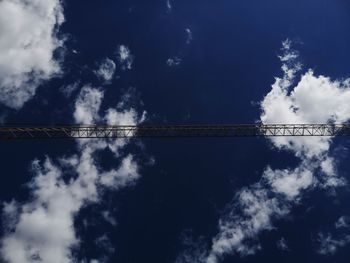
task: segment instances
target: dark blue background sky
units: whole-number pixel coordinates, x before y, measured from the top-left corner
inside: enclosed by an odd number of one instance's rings
[[[172,11],[168,12],[165,0],[160,1],[84,0],[66,1],[65,8],[66,23],[62,26],[62,34],[68,34],[67,53],[64,63],[64,75],[40,87],[35,98],[19,112],[8,111],[8,122],[67,123],[71,123],[74,100],[65,98],[59,91],[60,87],[78,81],[83,84],[100,85],[91,70],[105,57],[115,58],[117,45],[127,45],[135,58],[132,71],[117,72],[120,77],[107,86],[104,107],[115,106],[124,90],[134,87],[153,123],[253,123],[259,118],[260,110],[253,102],[258,102],[268,93],[275,77],[281,74],[278,57],[282,41],[288,38],[296,42],[305,70],[312,68],[316,73],[336,78],[349,78],[350,60],[350,2],[345,0],[182,0],[172,1]],[[104,255],[106,252],[96,247],[94,238],[106,232],[116,249],[109,262],[143,263],[148,262],[173,262],[181,248],[181,235],[186,230],[191,230],[194,237],[203,236],[208,243],[217,231],[217,221],[225,206],[242,186],[258,181],[267,163],[276,168],[292,166],[297,162],[290,154],[272,151],[264,139],[174,139],[174,140],[145,140],[146,152],[155,158],[155,165],[142,168],[142,178],[134,188],[117,193],[106,193],[105,202],[85,209],[78,217],[76,224],[83,241],[82,250],[77,252],[85,257]],[[262,235],[262,252],[246,258],[228,257],[225,262],[349,262],[350,254],[344,247],[334,257],[317,256],[314,242],[317,232],[331,226],[341,215],[350,214],[348,190],[342,189],[335,198],[324,192],[313,192],[306,195],[305,202],[293,211],[292,217],[277,224],[276,230]],[[29,166],[32,159],[46,156],[59,156],[74,152],[74,143],[67,141],[57,143],[45,142],[1,142],[0,151],[2,166],[1,200],[26,199],[27,191],[22,185],[30,180]],[[113,210],[118,223],[117,228],[104,224],[98,212],[104,208]],[[282,252],[276,249],[276,241],[283,236],[288,240],[292,252]],[[346,153],[340,159],[340,174],[347,176],[349,158]],[[183,58],[179,67],[167,67],[166,60],[175,56]],[[190,44],[186,44],[186,27],[191,29],[194,38]],[[93,226],[85,229],[81,222],[85,217]],[[349,146],[349,142],[341,138],[336,145]],[[139,159],[145,159],[144,154],[140,154]],[[79,54],[71,53],[74,48]]]

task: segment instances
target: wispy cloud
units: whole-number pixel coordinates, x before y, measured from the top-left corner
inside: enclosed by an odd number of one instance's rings
[[[293,169],[275,170],[267,167],[260,182],[241,191],[233,202],[235,208],[240,210],[243,216],[238,216],[236,212],[228,215],[220,221],[219,234],[214,238],[212,250],[206,262],[217,262],[224,254],[237,253],[243,255],[253,253],[260,248],[258,244],[251,242],[257,239],[261,231],[271,229],[274,220],[282,217],[290,212],[290,207],[300,202],[303,192],[318,186],[323,188],[340,186],[345,184],[345,180],[337,176],[333,160],[329,155],[331,138],[313,137],[315,138],[293,137],[277,138],[271,138],[274,147],[292,152],[301,159],[299,166]],[[350,118],[350,108],[346,102],[350,94],[349,81],[333,81],[323,76],[315,76],[313,72],[309,71],[302,76],[300,81],[293,87],[296,74],[302,69],[298,59],[298,53],[292,49],[290,40],[286,40],[283,44],[281,59],[284,74],[282,78],[277,78],[270,91],[261,102],[262,115],[260,120],[264,123],[309,123],[344,122]],[[247,204],[241,197],[242,193],[249,193],[251,202]],[[321,175],[315,171],[322,170]],[[256,195],[260,198],[252,198]]]
[[[326,255],[331,255],[336,253],[339,248],[343,247],[349,243],[350,243],[350,235],[343,235],[339,237],[336,237],[329,233],[327,233],[319,232],[317,240],[319,244],[319,247],[317,251],[319,254]]]
[[[192,42],[193,38],[193,34],[191,29],[190,28],[186,28],[185,30],[187,35],[186,40],[186,44],[190,44]]]
[[[79,239],[74,228],[74,220],[80,209],[90,203],[100,201],[104,189],[111,189],[115,190],[133,185],[140,176],[139,171],[139,166],[132,154],[122,154],[120,150],[128,144],[128,140],[87,140],[77,140],[77,152],[70,156],[65,156],[56,160],[49,157],[42,161],[36,160],[32,162],[33,179],[28,185],[31,195],[29,201],[22,204],[14,201],[4,204],[3,210],[6,233],[1,242],[1,254],[6,261],[13,262],[46,262],[50,263],[67,262],[75,262],[71,250],[79,246]],[[100,114],[100,109],[104,91],[86,86],[82,88],[81,92],[76,101],[74,116],[77,124],[93,123],[98,120],[106,120],[105,116]],[[96,158],[99,152],[108,148],[115,156],[115,167],[105,171],[99,164]],[[120,115],[116,114],[107,118],[108,123],[122,121],[114,119],[121,116],[136,125],[141,119],[135,110],[125,108]],[[105,214],[105,218],[114,223],[109,214]],[[67,180],[66,175],[76,175]]]
[[[113,226],[116,226],[117,224],[117,222],[115,218],[111,215],[110,211],[103,211],[102,214],[103,218],[109,223]]]
[[[350,228],[350,216],[341,216],[337,221],[335,224],[336,229],[349,228]]]
[[[187,230],[182,233],[180,237],[183,249],[183,253],[179,254],[175,261],[175,263],[187,263],[198,262],[202,262],[205,260],[207,252],[207,246],[202,237],[195,239],[191,230]]]
[[[104,94],[101,90],[87,86],[85,86],[81,91],[79,96],[76,101],[75,106],[74,116],[75,120],[78,124],[85,124],[89,125],[100,121],[101,117],[99,114],[99,111]]]
[[[59,27],[64,21],[62,4],[60,0],[44,0],[30,1],[2,0],[0,3],[0,33],[1,37],[0,46],[0,102],[11,108],[19,109],[29,100],[34,96],[37,88],[42,82],[49,79],[55,74],[60,72],[59,62],[54,58],[54,52],[57,48],[62,46],[63,42],[58,38],[57,33]]]
[[[292,152],[301,161],[297,167],[284,169],[274,169],[268,166],[265,170],[260,181],[242,189],[236,194],[229,206],[229,211],[219,220],[218,233],[213,239],[211,248],[205,260],[197,260],[197,262],[218,263],[225,255],[236,254],[243,256],[256,253],[261,247],[259,240],[259,236],[261,232],[273,229],[275,221],[284,217],[290,213],[292,207],[300,203],[304,192],[316,188],[328,189],[341,186],[346,183],[345,179],[338,176],[336,172],[336,166],[330,152],[331,138],[315,137],[311,138],[299,137],[275,137],[270,139],[274,149]],[[350,89],[349,80],[341,81],[333,81],[329,78],[324,76],[317,76],[310,70],[301,76],[300,80],[296,77],[302,68],[298,60],[299,53],[292,49],[292,42],[288,40],[283,42],[282,53],[279,57],[282,63],[283,76],[276,78],[271,90],[260,103],[262,112],[260,119],[264,124],[279,123],[313,123],[344,122],[350,119],[350,108],[347,102],[350,98]]]
[[[278,249],[280,249],[282,251],[290,251],[290,247],[289,249],[286,239],[282,237],[282,238],[278,240],[276,244]]]
[[[317,235],[316,241],[317,247],[316,252],[322,255],[332,255],[336,253],[340,248],[344,247],[350,243],[350,228],[349,221],[350,217],[345,215],[339,218],[335,223],[332,232],[328,231],[329,232],[320,231]]]
[[[99,64],[99,68],[95,71],[94,71],[96,75],[106,83],[110,83],[113,78],[116,69],[116,65],[112,59],[106,58]]]
[[[170,12],[172,11],[172,0],[166,0],[166,3],[167,11]]]
[[[181,64],[182,60],[181,58],[177,57],[174,57],[167,59],[166,63],[169,67],[173,67],[178,66]]]
[[[79,82],[75,82],[77,83],[70,84],[65,86],[63,86],[59,89],[62,94],[67,98],[71,97],[71,96],[73,93],[74,92],[79,88]]]
[[[220,221],[218,236],[214,238],[212,249],[208,258],[207,263],[217,262],[225,254],[237,253],[243,256],[254,252],[260,248],[259,244],[251,241],[257,240],[260,232],[272,229],[273,221],[288,214],[292,206],[299,203],[302,198],[302,193],[315,187],[327,188],[340,186],[345,184],[345,180],[337,176],[333,160],[329,155],[331,138],[278,137],[270,139],[274,147],[293,152],[295,156],[300,158],[300,165],[293,169],[274,170],[270,167],[266,168],[261,181],[241,191],[233,201],[233,207],[241,212],[232,212]],[[298,59],[298,53],[292,49],[290,40],[286,40],[283,44],[281,59],[284,74],[282,78],[277,78],[270,91],[261,102],[262,115],[260,120],[264,123],[309,123],[344,122],[350,118],[350,108],[346,102],[350,95],[349,81],[333,81],[323,76],[315,76],[313,72],[309,71],[302,76],[300,81],[293,88],[293,84],[296,80],[295,76],[302,69]],[[241,196],[246,194],[251,202],[247,203]]]
[[[127,70],[125,69],[131,70],[133,65],[134,57],[131,53],[130,49],[126,46],[124,45],[120,45],[117,50],[117,57],[119,64],[123,70]]]

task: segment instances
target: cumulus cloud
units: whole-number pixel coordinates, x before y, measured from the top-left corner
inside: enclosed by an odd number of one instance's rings
[[[279,57],[283,63],[282,69],[284,72],[283,78],[276,78],[275,82],[272,86],[272,90],[267,94],[261,103],[262,114],[261,121],[266,124],[284,124],[295,123],[299,124],[320,123],[341,123],[347,121],[350,117],[350,107],[347,102],[350,98],[350,80],[337,81],[321,75],[317,77],[311,69],[301,76],[300,80],[293,89],[291,86],[296,79],[295,75],[301,68],[298,62],[298,53],[290,48],[291,42],[288,40],[283,43],[283,49],[284,55]],[[303,154],[310,158],[322,154],[329,149],[330,138],[318,137],[307,138],[287,137],[276,137],[271,139],[276,147],[291,150],[299,156]]]
[[[112,59],[106,58],[100,64],[98,70],[95,71],[95,74],[106,83],[110,83],[113,78],[116,69],[116,65]]]
[[[1,0],[0,6],[0,102],[7,106],[15,109],[19,109],[29,100],[34,96],[37,88],[42,82],[49,79],[54,75],[60,72],[59,62],[54,58],[54,52],[58,47],[62,46],[62,42],[57,35],[57,30],[64,20],[61,0]]]
[[[127,145],[128,140],[95,140],[89,139],[78,141],[76,154],[55,160],[48,157],[43,161],[36,160],[32,162],[33,180],[28,184],[31,191],[31,197],[28,202],[21,204],[14,201],[4,205],[3,213],[7,230],[5,235],[1,241],[1,255],[7,262],[46,262],[50,263],[75,262],[71,251],[79,245],[79,237],[75,234],[74,219],[81,208],[92,202],[98,202],[104,189],[118,189],[132,185],[140,175],[138,165],[132,154],[122,155],[119,150]],[[92,123],[97,120],[103,120],[104,116],[98,115],[103,96],[103,91],[89,87],[84,87],[76,100],[74,117],[77,124]],[[116,160],[116,166],[110,170],[104,170],[98,163],[96,159],[97,153],[108,148],[114,152]],[[130,109],[130,119],[134,120],[135,126],[140,119],[135,111]],[[65,180],[67,176],[73,174],[69,180]],[[111,223],[110,216],[106,214]],[[126,108],[124,114],[128,114]]]
[[[102,101],[104,94],[102,90],[97,89],[87,86],[82,89],[82,90],[75,104],[75,109],[74,116],[76,123],[81,124],[92,124],[100,121],[99,111]]]
[[[108,109],[106,113],[105,119],[108,125],[133,125],[135,122],[136,111],[133,109],[127,111],[112,109]],[[144,119],[144,117],[142,117],[142,122]]]
[[[293,170],[289,169],[279,170],[272,170],[269,166],[265,171],[263,177],[265,180],[266,178],[270,187],[271,185],[271,190],[276,193],[283,194],[286,199],[292,200],[296,200],[296,198],[300,196],[300,193],[304,190],[309,188],[315,183],[315,179],[313,175],[313,169],[309,166],[310,164],[306,162],[301,165]]]
[[[116,189],[119,189],[135,183],[135,182],[139,177],[138,168],[137,164],[134,160],[132,155],[127,155],[122,161],[120,167],[116,170],[112,170],[108,172],[104,173],[103,177],[101,177],[100,182],[101,185]]]
[[[271,141],[274,148],[291,152],[301,160],[296,168],[280,169],[274,169],[268,166],[265,170],[260,181],[239,191],[231,202],[229,211],[219,220],[218,233],[213,239],[212,245],[206,259],[196,262],[217,263],[227,254],[236,254],[243,256],[253,254],[260,249],[259,236],[261,232],[271,230],[275,221],[284,217],[290,213],[291,208],[302,200],[303,193],[317,187],[326,188],[342,186],[347,182],[337,175],[335,163],[329,152],[332,138],[310,137],[271,137]],[[283,44],[282,53],[279,57],[282,63],[283,76],[276,78],[271,90],[264,98],[261,103],[261,122],[266,124],[321,123],[333,122],[340,123],[350,119],[350,110],[347,102],[350,91],[349,80],[336,81],[324,76],[317,76],[310,70],[303,74],[300,79],[296,77],[303,68],[298,61],[298,52],[293,50],[291,41],[287,40]],[[342,246],[347,237],[338,242],[328,236],[321,236],[322,244],[330,244],[334,247]]]
[[[130,49],[126,46],[124,45],[120,45],[118,48],[117,52],[117,56],[119,64],[123,70],[127,70],[125,69],[131,70],[133,65],[134,57],[131,53]]]

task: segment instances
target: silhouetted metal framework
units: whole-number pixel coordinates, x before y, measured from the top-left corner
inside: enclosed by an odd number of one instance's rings
[[[271,124],[267,125],[261,124],[249,124],[247,125],[150,125],[128,126],[46,126],[39,126],[33,127],[25,126],[21,127],[5,126],[0,127],[0,140],[17,139],[32,139],[55,138],[155,138],[188,137],[254,137],[277,136],[350,136],[350,124]]]

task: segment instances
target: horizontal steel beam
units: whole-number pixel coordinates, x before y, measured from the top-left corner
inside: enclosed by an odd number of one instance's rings
[[[249,124],[247,125],[150,125],[128,126],[103,126],[99,125],[93,126],[24,126],[20,127],[16,126],[0,126],[0,140],[27,139],[62,138],[155,138],[188,137],[249,137],[284,136],[350,136],[350,124]]]

